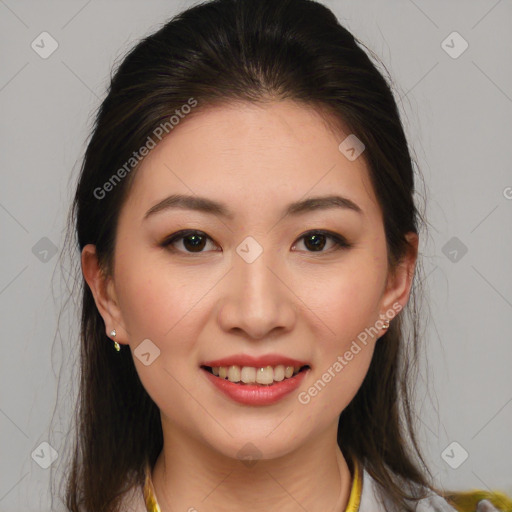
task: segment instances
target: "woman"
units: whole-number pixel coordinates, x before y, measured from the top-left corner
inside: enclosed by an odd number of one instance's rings
[[[82,375],[76,447],[68,482],[67,505],[71,511],[217,510],[286,511],[496,510],[499,495],[476,495],[443,497],[433,484],[417,446],[412,420],[411,387],[419,344],[413,282],[417,270],[420,216],[413,199],[414,181],[411,157],[391,89],[358,43],[325,6],[308,0],[214,0],[184,11],[129,52],[115,72],[86,151],[72,212],[84,279],[81,334]]]

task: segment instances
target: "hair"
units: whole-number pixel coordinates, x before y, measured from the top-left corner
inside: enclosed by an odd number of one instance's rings
[[[214,0],[198,4],[177,15],[129,50],[111,78],[107,96],[97,110],[94,125],[84,156],[72,207],[69,212],[67,239],[74,250],[94,243],[104,276],[112,275],[117,219],[139,165],[112,180],[116,170],[124,168],[136,152],[160,131],[162,124],[194,98],[196,105],[187,116],[195,116],[207,107],[238,102],[261,104],[288,99],[315,109],[356,135],[365,145],[364,157],[382,214],[387,245],[389,271],[393,271],[411,247],[405,235],[410,232],[418,233],[425,223],[415,203],[414,164],[391,87],[369,57],[378,58],[339,23],[328,7],[311,0]],[[66,505],[70,511],[109,512],[118,510],[121,495],[134,485],[142,485],[146,460],[153,464],[164,446],[159,409],[141,384],[129,350],[114,351],[91,292],[81,276],[80,379],[76,408],[74,444],[66,490]],[[392,322],[376,347],[366,377],[355,397],[339,416],[337,442],[352,471],[352,459],[357,459],[372,476],[390,504],[398,510],[414,510],[413,503],[434,488],[416,438],[413,398],[421,338],[417,301],[419,291],[418,260],[408,304]],[[99,188],[110,191],[98,199]]]

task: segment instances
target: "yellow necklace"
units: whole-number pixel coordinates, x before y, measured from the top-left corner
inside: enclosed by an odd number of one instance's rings
[[[356,460],[354,460],[354,475],[348,502],[345,512],[358,512],[361,498],[362,486],[362,477],[360,468]],[[145,483],[143,493],[147,512],[162,512],[157,501],[151,477],[151,468],[148,461],[146,466],[145,475]]]

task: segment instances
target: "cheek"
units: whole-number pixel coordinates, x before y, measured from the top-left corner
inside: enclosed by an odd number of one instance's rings
[[[193,275],[189,275],[185,272],[178,272],[163,263],[161,259],[152,258],[132,252],[120,258],[116,272],[116,280],[118,284],[118,297],[124,321],[130,337],[130,342],[136,346],[143,338],[154,339],[156,344],[160,346],[164,339],[175,331],[183,328],[181,321],[193,307],[198,298],[194,300],[195,295],[200,295],[202,288],[194,279]]]
[[[202,298],[212,285],[206,280],[200,279],[191,272],[179,272],[155,259],[139,258],[135,253],[123,258],[118,264],[119,300],[120,306],[129,337],[130,347],[134,357],[134,363],[143,386],[161,410],[165,411],[185,409],[191,405],[187,403],[188,393],[183,392],[184,386],[190,393],[194,392],[195,381],[192,377],[197,369],[195,362],[198,357],[196,343],[201,326],[197,319],[202,313]],[[158,349],[148,344],[151,361],[148,366],[138,356],[137,346],[148,338]]]
[[[373,256],[359,253],[352,258],[347,258],[335,270],[332,266],[327,272],[328,276],[317,272],[316,279],[309,280],[310,286],[303,285],[301,296],[312,298],[305,301],[310,310],[304,309],[303,314],[308,316],[310,323],[318,326],[318,330],[314,335],[317,341],[315,349],[318,362],[315,378],[314,389],[310,389],[311,396],[322,395],[318,403],[324,411],[334,412],[343,410],[353,398],[364,379],[371,361],[376,340],[375,322],[379,317],[379,303],[384,277],[383,270],[373,263]]]
[[[369,293],[367,288],[361,289],[361,283],[353,273],[350,278],[330,283],[326,286],[322,304],[318,304],[314,311],[321,319],[319,331],[315,333],[316,343],[315,352],[317,363],[314,377],[301,403],[314,402],[313,406],[327,418],[340,414],[354,398],[366,375],[372,358],[376,340],[375,334],[370,328],[374,325],[377,314],[378,293]]]
[[[322,321],[322,329],[326,331],[322,338],[329,342],[325,345],[340,348],[366,328],[374,324],[379,315],[379,303],[381,298],[384,276],[380,270],[373,264],[371,259],[356,255],[336,265],[310,276],[302,285],[302,291],[299,295],[305,298],[304,302]]]

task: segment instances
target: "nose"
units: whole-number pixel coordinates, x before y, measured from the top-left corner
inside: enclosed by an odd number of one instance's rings
[[[263,253],[252,263],[247,262],[235,255],[233,267],[224,284],[224,291],[218,313],[218,323],[225,332],[240,332],[245,337],[257,340],[269,337],[292,330],[296,321],[297,309],[297,297],[290,288],[284,271],[277,264],[268,265]]]

